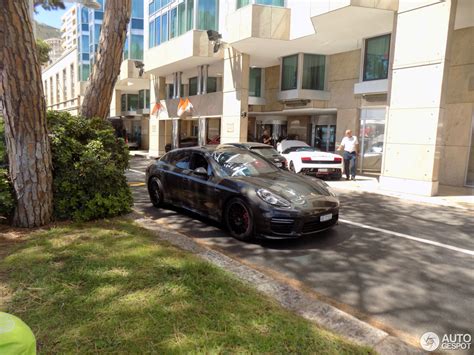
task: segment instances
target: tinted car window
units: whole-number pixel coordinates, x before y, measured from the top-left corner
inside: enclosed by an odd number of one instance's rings
[[[204,156],[198,153],[194,153],[191,160],[190,168],[191,170],[195,170],[200,167],[204,168],[205,170],[209,172],[208,168],[208,162]]]
[[[268,148],[262,148],[258,147],[260,148],[251,148],[251,150],[265,157],[271,157],[275,155],[279,155],[279,154],[275,149],[270,147]]]
[[[181,169],[189,169],[190,158],[191,156],[190,152],[186,151],[180,151],[172,154],[172,155],[169,159],[170,164],[171,164]]]
[[[243,151],[214,151],[211,156],[220,166],[225,174],[231,176],[255,176],[280,171],[274,165],[250,153]]]

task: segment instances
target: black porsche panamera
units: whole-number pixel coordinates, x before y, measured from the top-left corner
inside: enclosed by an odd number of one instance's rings
[[[314,234],[334,226],[338,222],[339,202],[336,196],[322,180],[299,175],[279,169],[266,159],[247,150],[230,147],[194,147],[174,150],[166,154],[147,168],[146,177],[150,199],[155,207],[160,207],[166,203],[192,211],[223,223],[233,237],[247,241],[255,237],[274,238],[272,239],[293,238]]]

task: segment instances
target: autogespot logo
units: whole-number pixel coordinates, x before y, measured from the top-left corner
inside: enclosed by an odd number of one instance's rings
[[[436,333],[432,332],[426,332],[421,336],[420,340],[420,344],[423,349],[427,351],[434,351],[438,349],[443,350],[470,350],[472,341],[472,337],[469,333],[461,334],[462,333],[454,334],[444,334],[441,339]]]
[[[420,340],[420,344],[423,349],[427,351],[434,351],[439,347],[440,341],[438,335],[432,332],[426,332],[421,336]]]

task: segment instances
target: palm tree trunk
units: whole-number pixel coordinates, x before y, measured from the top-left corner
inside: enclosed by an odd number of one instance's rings
[[[131,0],[106,0],[104,19],[101,31],[97,60],[94,66],[89,84],[85,94],[81,108],[81,115],[90,118],[95,117],[106,118],[108,114],[115,84],[119,74],[122,60],[123,49],[127,31],[127,26],[130,20],[131,10]]]
[[[12,181],[17,201],[17,205],[13,216],[13,224],[22,227],[32,227],[44,225],[50,222],[52,215],[52,171],[51,152],[47,130],[46,115],[46,106],[43,92],[41,74],[32,27],[32,20],[29,14],[29,0],[0,0],[0,98],[3,102],[5,123],[5,133],[9,164],[9,171]]]

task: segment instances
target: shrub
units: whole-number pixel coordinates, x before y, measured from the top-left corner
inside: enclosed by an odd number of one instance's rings
[[[132,196],[126,181],[125,172],[128,166],[129,158],[128,149],[123,139],[115,137],[113,129],[109,122],[99,119],[89,119],[73,116],[68,113],[48,111],[48,124],[50,132],[53,162],[54,214],[57,219],[89,220],[114,216],[129,212],[132,204]]]

